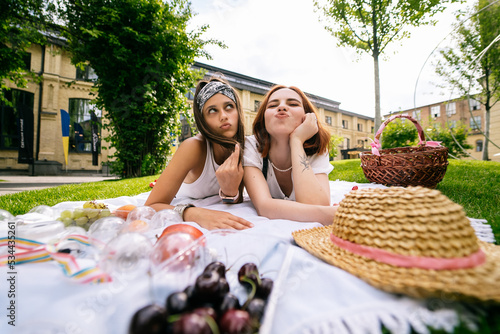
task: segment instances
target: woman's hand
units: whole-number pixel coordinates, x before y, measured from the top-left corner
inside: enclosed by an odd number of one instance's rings
[[[244,219],[226,212],[207,209],[196,207],[188,208],[184,211],[184,221],[193,221],[197,223],[202,227],[209,230],[220,229],[234,229],[241,230],[253,227],[254,225],[250,222]]]
[[[317,119],[315,114],[311,112],[304,115],[303,121],[290,135],[290,140],[298,139],[302,144],[313,136],[318,132],[318,126]]]
[[[216,171],[216,177],[223,194],[229,197],[237,196],[235,195],[239,192],[239,187],[243,178],[244,171],[241,162],[239,162],[240,148],[239,144],[236,144],[234,152],[232,153]]]

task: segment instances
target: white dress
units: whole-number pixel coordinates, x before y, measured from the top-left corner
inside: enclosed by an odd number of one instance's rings
[[[202,173],[197,180],[192,183],[187,183],[183,182],[176,195],[176,198],[182,198],[201,199],[216,195],[218,195],[220,186],[219,185],[216,177],[215,172],[219,167],[216,163],[213,156],[213,150],[208,140],[206,140],[207,146],[207,152],[204,167]]]
[[[249,166],[256,167],[262,171],[263,165],[263,158],[257,148],[257,141],[254,135],[246,137],[243,164],[244,167]],[[276,178],[275,171],[269,163],[267,174],[267,182],[269,187],[270,193],[273,198],[295,200],[295,192],[293,188],[289,198],[282,191]],[[333,167],[329,160],[328,154],[315,154],[309,157],[311,166],[315,174],[324,174],[328,175],[333,169]],[[292,176],[292,183],[293,181],[293,174]]]

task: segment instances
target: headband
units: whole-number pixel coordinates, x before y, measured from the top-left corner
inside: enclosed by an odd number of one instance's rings
[[[211,81],[200,90],[196,99],[200,113],[202,111],[205,103],[213,96],[218,93],[220,93],[226,96],[231,99],[236,104],[236,98],[233,91],[227,84],[217,81]]]

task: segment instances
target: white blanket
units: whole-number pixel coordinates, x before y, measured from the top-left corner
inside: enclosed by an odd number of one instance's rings
[[[435,299],[431,303],[435,311],[431,311],[426,307],[430,302],[383,292],[344,271],[319,260],[293,243],[290,233],[294,230],[319,226],[316,222],[305,223],[281,219],[271,220],[259,216],[248,198],[241,204],[231,205],[221,204],[219,198],[208,198],[194,203],[199,206],[230,212],[251,221],[256,227],[222,237],[211,233],[195,224],[191,223],[207,234],[207,252],[216,252],[219,259],[227,260],[226,265],[233,265],[229,273],[237,272],[241,262],[248,259],[257,261],[262,274],[275,280],[275,286],[269,301],[260,333],[381,333],[382,324],[393,333],[410,333],[412,327],[417,333],[428,333],[427,326],[450,331],[459,323],[459,312],[467,323],[472,316],[464,310],[456,311],[461,305]],[[152,302],[163,303],[166,295],[192,282],[194,274],[157,275],[150,279],[146,276],[133,279],[117,279],[110,283],[87,285],[76,283],[65,277],[57,264],[53,262],[17,265],[16,299],[16,327],[9,326],[5,317],[8,304],[5,282],[8,275],[6,267],[0,267],[1,286],[0,307],[4,311],[0,323],[0,333],[50,333],[43,328],[58,328],[61,333],[126,334],[131,317],[136,310]],[[359,188],[368,187],[384,187],[380,185],[334,181],[330,183],[332,203],[338,203],[356,184]],[[124,204],[143,205],[149,192],[132,197],[121,197],[102,201],[113,210]],[[494,241],[490,227],[481,220],[470,220],[480,238],[486,241]],[[53,207],[58,210],[79,208],[84,202],[63,202]],[[26,214],[17,218],[33,221],[46,219],[41,214]],[[241,291],[235,291],[241,299]]]

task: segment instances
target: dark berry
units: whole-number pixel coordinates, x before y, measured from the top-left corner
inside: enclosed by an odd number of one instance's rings
[[[205,272],[198,276],[196,280],[195,287],[195,293],[200,301],[211,301],[215,298],[219,297],[218,293],[220,288],[220,275],[214,271]]]
[[[216,322],[218,318],[217,313],[213,307],[198,307],[193,310],[192,313],[197,314],[205,318],[208,316],[212,318]]]
[[[219,322],[219,329],[221,334],[244,334],[253,332],[250,317],[248,312],[242,310],[230,309],[223,315]]]
[[[252,286],[252,282],[255,284],[255,287],[259,286],[260,281],[259,274],[257,267],[254,263],[247,263],[242,266],[238,272],[238,279],[241,284],[245,286],[251,288]]]
[[[224,264],[220,262],[216,261],[218,262],[213,262],[209,264],[205,267],[204,272],[215,271],[221,276],[219,277],[224,277],[225,279],[226,268]]]
[[[240,309],[240,303],[237,297],[231,293],[227,293],[223,298],[220,304],[219,310],[219,314],[223,315],[225,313],[229,310],[232,309]]]
[[[140,309],[136,312],[132,318],[129,328],[129,334],[149,334],[164,333],[167,327],[166,316],[166,312],[165,308],[155,304],[151,304],[144,307]]]
[[[172,333],[177,334],[184,334],[188,333],[193,334],[210,334],[213,332],[204,317],[194,313],[187,313],[182,315],[180,319],[175,322],[172,327]]]
[[[257,298],[253,298],[248,304],[246,308],[246,310],[250,316],[250,317],[259,321],[264,313],[266,303],[263,299]]]
[[[189,305],[189,301],[188,296],[185,292],[174,292],[167,297],[166,304],[166,309],[169,315],[177,314],[182,313],[188,310]]]
[[[267,300],[267,299],[271,292],[274,284],[273,280],[272,280],[268,278],[262,278],[260,284],[257,288],[256,296],[265,300]]]

